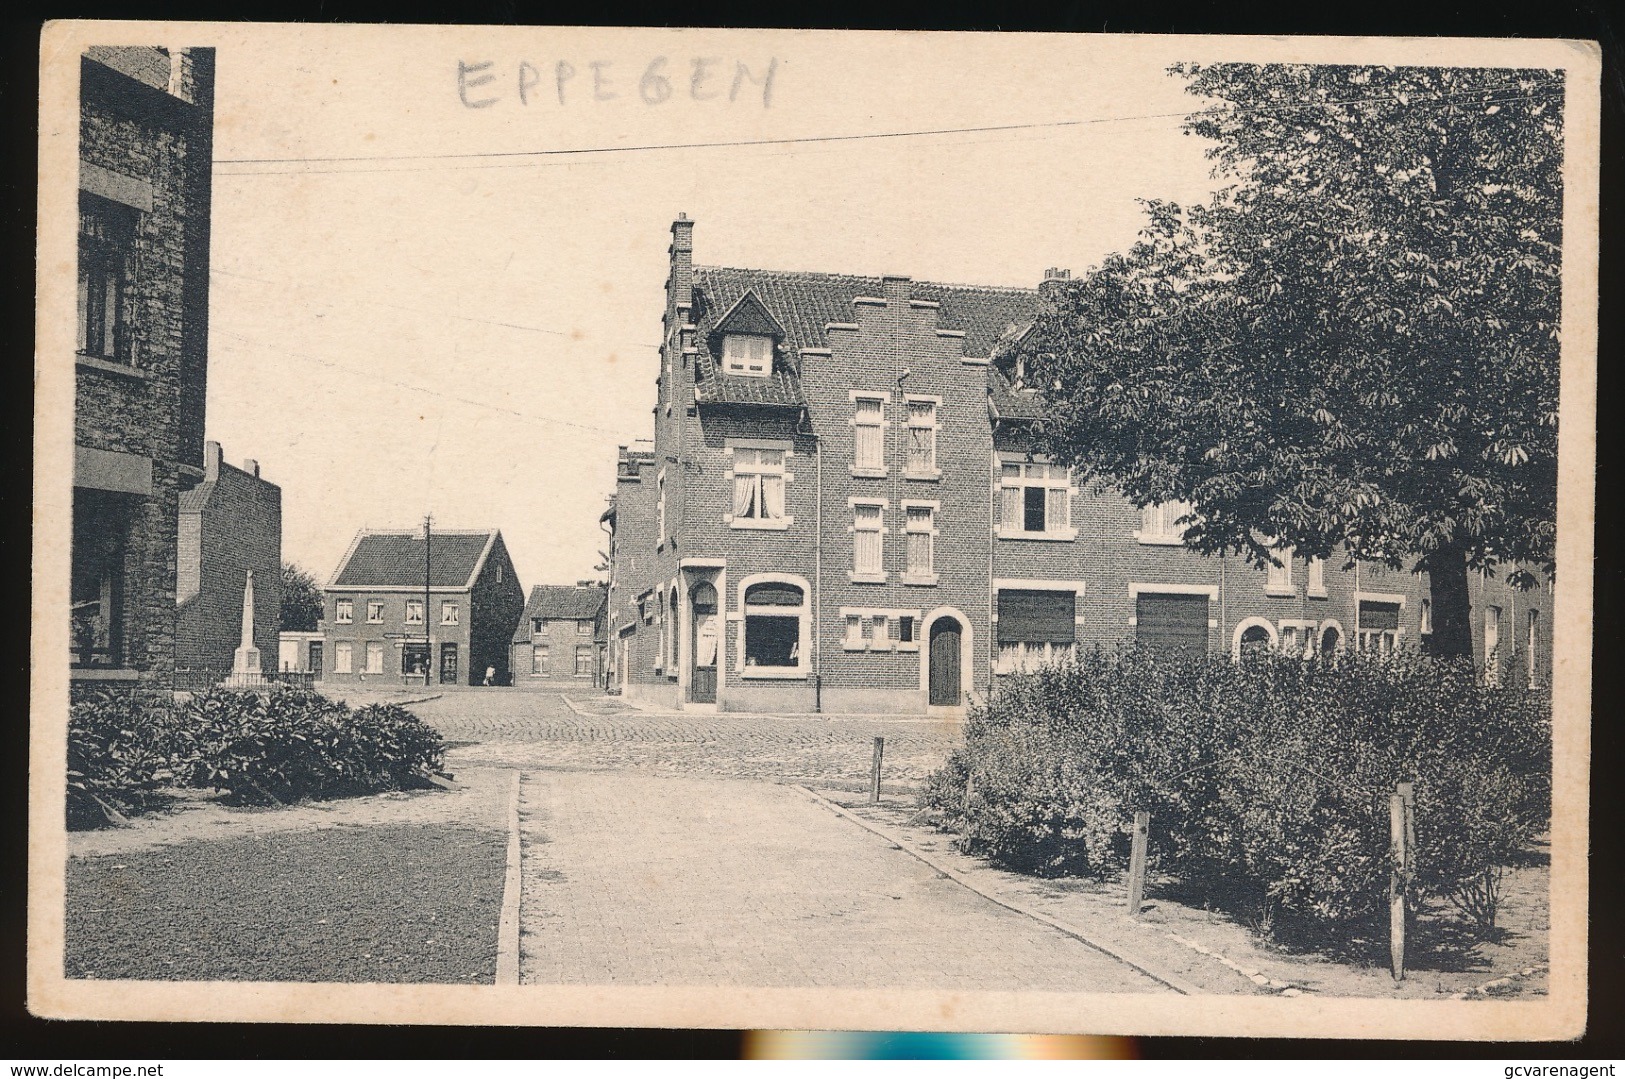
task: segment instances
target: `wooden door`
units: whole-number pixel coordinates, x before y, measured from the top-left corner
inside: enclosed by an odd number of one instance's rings
[[[440,684],[456,684],[458,680],[458,643],[443,643],[441,647],[440,666]]]
[[[308,668],[314,680],[321,680],[323,674],[324,656],[324,641],[310,641],[309,646],[309,655]]]
[[[696,703],[716,703],[719,632],[717,622],[717,593],[712,584],[701,582],[690,592],[690,601],[692,622],[691,643],[691,663],[689,683],[689,701]]]
[[[961,703],[961,644],[962,626],[952,617],[942,617],[933,623],[930,630],[929,648],[928,701],[931,706],[955,706]]]

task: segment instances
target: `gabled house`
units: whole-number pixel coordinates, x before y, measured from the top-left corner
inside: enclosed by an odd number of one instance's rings
[[[1013,350],[1066,272],[1052,269],[1037,289],[934,284],[905,278],[695,266],[692,222],[680,217],[673,223],[653,441],[619,453],[615,494],[601,521],[610,529],[609,659],[611,688],[669,707],[780,712],[955,713],[1003,676],[1074,655],[1078,646],[1133,637],[1160,648],[1239,652],[1248,648],[1392,650],[1431,632],[1426,577],[1376,566],[1306,561],[1287,551],[1275,569],[1199,555],[1183,546],[1178,504],[1140,508],[1032,451],[1031,427],[1044,408]],[[1485,579],[1473,595],[1485,666],[1512,664],[1533,680],[1550,678],[1550,591],[1519,592]]]
[[[493,530],[433,531],[426,541],[423,531],[360,531],[325,587],[321,650],[308,654],[308,667],[326,682],[377,682],[413,685],[484,684],[489,670],[493,684],[505,684],[511,678],[509,643],[525,599],[500,532]]]
[[[534,585],[514,635],[512,665],[516,684],[564,683],[601,685],[605,658],[605,620],[606,588],[591,582],[574,585]]]

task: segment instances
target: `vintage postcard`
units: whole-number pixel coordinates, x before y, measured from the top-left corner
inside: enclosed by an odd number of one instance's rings
[[[1585,1028],[1600,51],[1590,42],[56,22],[42,32],[28,1006],[60,1018],[1517,1039],[1577,1038]]]

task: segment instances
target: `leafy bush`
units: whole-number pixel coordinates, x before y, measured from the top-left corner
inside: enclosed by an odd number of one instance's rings
[[[81,693],[72,702],[68,744],[69,827],[91,827],[107,821],[106,807],[122,813],[145,807],[163,785],[202,787],[221,791],[235,801],[265,804],[375,792],[423,785],[423,772],[443,767],[444,746],[437,732],[399,705],[371,705],[358,710],[310,691],[280,687],[269,693],[216,688],[178,704],[169,695],[146,691]]]
[[[67,815],[69,828],[93,827],[107,822],[109,809],[119,814],[139,810],[149,803],[154,792],[169,781],[173,718],[168,696],[140,690],[78,689],[71,700],[67,742]]]
[[[1414,655],[1309,660],[1285,657],[1166,656],[1130,645],[1008,680],[966,720],[966,744],[926,786],[925,805],[942,827],[962,833],[965,846],[1025,872],[1107,876],[1126,862],[1125,824],[1137,808],[1152,813],[1152,849],[1160,865],[1196,896],[1239,912],[1265,931],[1315,936],[1375,920],[1385,908],[1389,873],[1388,800],[1399,781],[1415,781],[1417,894],[1451,900],[1481,925],[1493,924],[1496,871],[1548,826],[1550,791],[1550,705],[1538,692],[1479,684],[1470,665]]]
[[[196,696],[180,708],[177,724],[183,746],[179,754],[191,784],[223,791],[236,800],[261,803],[332,797],[420,785],[422,770],[442,767],[444,749],[437,732],[397,705],[372,705],[354,712],[346,705],[306,690],[280,688],[268,694],[217,688]]]

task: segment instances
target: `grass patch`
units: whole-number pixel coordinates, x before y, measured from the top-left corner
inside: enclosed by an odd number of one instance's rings
[[[68,861],[65,975],[71,978],[179,980],[494,983],[497,931],[505,870],[506,840],[501,833],[451,825],[345,827],[209,841]]]

